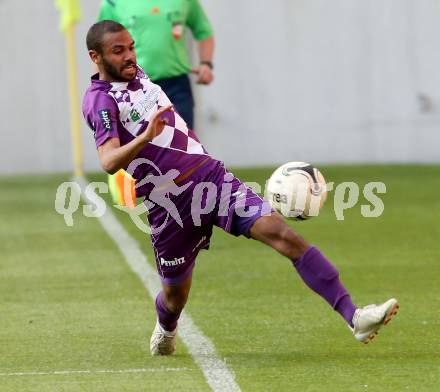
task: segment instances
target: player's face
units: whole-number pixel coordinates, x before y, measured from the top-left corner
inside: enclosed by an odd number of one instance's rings
[[[130,34],[127,30],[122,30],[124,31],[113,33],[107,33],[103,36],[102,47],[102,52],[98,61],[98,65],[110,80],[111,81],[120,81],[125,82],[133,80],[135,77],[137,72],[136,61],[136,56],[134,48],[134,42]]]

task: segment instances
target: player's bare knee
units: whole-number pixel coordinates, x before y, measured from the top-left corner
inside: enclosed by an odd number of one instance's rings
[[[273,247],[281,253],[286,256],[290,258],[298,258],[302,256],[309,247],[308,243],[297,233],[289,226],[283,220],[277,224],[277,228],[276,233],[273,240]]]
[[[296,256],[304,252],[308,248],[308,244],[296,233],[289,227],[279,213],[274,213],[270,216],[264,217],[258,220],[251,230],[252,237],[261,241],[271,246],[281,253],[287,256],[293,254]]]
[[[282,219],[279,218],[278,214],[275,213],[269,216],[264,216],[258,219],[251,228],[250,234],[254,238],[261,241],[269,244],[274,241],[278,240],[280,224],[282,223]]]
[[[274,240],[285,243],[294,245],[301,242],[301,237],[291,228],[282,220],[277,220],[275,230],[273,236],[274,236]]]

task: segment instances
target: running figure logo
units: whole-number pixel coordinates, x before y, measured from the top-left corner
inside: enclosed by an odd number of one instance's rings
[[[173,181],[181,174],[177,169],[171,169],[166,174],[162,174],[161,170],[151,161],[145,158],[138,158],[131,162],[126,171],[132,176],[134,172],[140,165],[146,164],[155,169],[158,174],[150,174],[146,176],[140,181],[136,183],[136,189],[144,185],[150,183],[154,186],[147,199],[142,203],[138,204],[135,208],[129,208],[122,206],[115,206],[115,207],[128,213],[133,221],[139,229],[146,233],[153,234],[158,234],[166,225],[170,216],[183,228],[183,223],[176,206],[169,196],[171,195],[178,196],[192,185],[192,181],[180,187]],[[146,226],[143,220],[140,216],[144,213],[156,206],[164,208],[167,213],[163,223],[157,227]],[[124,183],[124,193],[130,192],[130,185]]]

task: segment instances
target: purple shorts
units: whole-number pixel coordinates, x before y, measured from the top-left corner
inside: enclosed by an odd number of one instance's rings
[[[236,236],[242,235],[249,237],[250,228],[259,217],[271,214],[272,209],[269,203],[255,193],[232,174],[226,170],[222,163],[218,161],[212,161],[199,169],[187,179],[178,184],[178,188],[187,187],[184,191],[176,196],[170,192],[167,196],[167,207],[156,205],[149,208],[148,219],[152,232],[151,239],[155,254],[157,269],[163,283],[170,285],[176,285],[186,279],[191,273],[194,267],[197,254],[202,249],[208,249],[214,225]],[[150,193],[149,200],[153,199]]]

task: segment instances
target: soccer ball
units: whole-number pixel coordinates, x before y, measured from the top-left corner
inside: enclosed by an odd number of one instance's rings
[[[318,169],[308,163],[302,162],[290,162],[281,166],[274,171],[267,183],[266,190],[266,199],[269,201],[273,208],[287,218],[299,220],[305,220],[318,215],[327,197],[326,184],[325,179]]]

